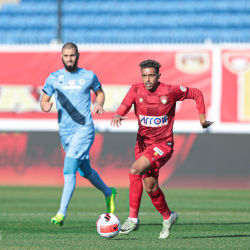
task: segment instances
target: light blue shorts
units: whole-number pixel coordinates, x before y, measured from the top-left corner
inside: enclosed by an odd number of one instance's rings
[[[94,141],[95,135],[95,130],[94,125],[89,125],[85,126],[80,130],[74,133],[65,135],[60,135],[60,139],[63,147],[66,153],[66,157],[69,157],[81,160],[88,159],[89,157],[89,151]]]

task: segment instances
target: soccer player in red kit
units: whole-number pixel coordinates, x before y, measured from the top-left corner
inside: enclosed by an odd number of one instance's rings
[[[134,105],[134,111],[139,123],[139,127],[135,149],[135,156],[136,160],[131,167],[129,175],[130,182],[129,193],[129,198],[130,210],[128,219],[124,223],[121,228],[120,234],[127,234],[138,229],[140,224],[139,223],[138,215],[143,189],[142,179],[144,182],[147,193],[150,197],[153,204],[163,218],[163,228],[160,234],[159,238],[167,238],[170,234],[171,227],[178,220],[178,214],[170,210],[165,200],[165,197],[158,184],[159,169],[172,157],[174,144],[173,137],[173,126],[175,115],[176,102],[186,99],[195,99],[202,127],[206,128],[214,123],[205,120],[205,109],[203,96],[200,90],[181,86],[162,83],[159,80],[160,76],[159,69],[161,66],[157,61],[151,60],[146,60],[138,64],[141,68],[142,83],[133,84],[119,107],[111,121],[111,125],[119,127],[123,119],[129,119],[125,116],[129,111],[133,103]]]

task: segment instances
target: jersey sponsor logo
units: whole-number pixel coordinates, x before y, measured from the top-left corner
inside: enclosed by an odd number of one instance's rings
[[[76,84],[76,81],[74,80],[70,80],[68,83],[68,85],[72,86]]]
[[[165,153],[158,148],[159,147],[155,147],[153,150],[158,154],[161,156]]]
[[[63,89],[81,89],[81,86],[63,86]]]
[[[181,91],[186,92],[186,88],[182,86],[180,86]]]
[[[143,100],[143,98],[141,98],[140,97],[139,102],[142,102]]]
[[[84,79],[80,79],[79,82],[80,85],[84,85],[85,84],[85,80]]]
[[[151,127],[160,127],[168,124],[168,119],[167,115],[163,116],[156,117],[154,116],[147,116],[139,115],[139,118],[142,126]]]
[[[161,95],[160,100],[162,103],[162,104],[166,104],[167,102],[167,96],[162,96]]]

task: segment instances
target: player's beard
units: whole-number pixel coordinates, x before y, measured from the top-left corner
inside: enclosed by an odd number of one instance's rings
[[[63,63],[65,68],[68,72],[72,72],[76,71],[78,63],[78,58],[74,61],[76,62],[72,65],[74,66],[69,66],[65,63],[63,59],[62,60]]]

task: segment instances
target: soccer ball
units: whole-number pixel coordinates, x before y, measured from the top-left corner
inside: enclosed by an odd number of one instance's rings
[[[115,215],[111,213],[108,213],[100,215],[96,222],[96,228],[98,233],[103,237],[108,238],[112,238],[116,236],[120,231],[121,227],[121,223],[118,217]]]

